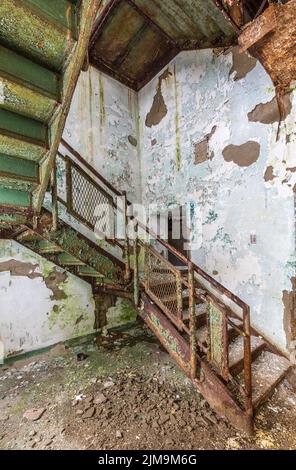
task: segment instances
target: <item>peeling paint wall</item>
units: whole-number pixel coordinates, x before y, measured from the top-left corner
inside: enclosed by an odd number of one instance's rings
[[[85,335],[94,332],[95,315],[94,311],[95,307],[91,287],[85,282],[58,267],[13,241],[5,240],[0,240],[0,338],[4,343],[4,351],[5,357],[16,355],[48,346],[64,340]]]
[[[286,115],[278,133],[278,116],[273,108],[275,92],[271,81],[261,65],[247,55],[238,56],[237,48],[226,52],[214,50],[193,51],[180,53],[166,69],[139,93],[141,158],[143,198],[145,204],[157,204],[158,210],[164,212],[178,206],[186,206],[192,222],[192,258],[212,276],[250,304],[253,324],[282,350],[292,350],[296,343],[291,343],[287,315],[295,317],[291,300],[296,266],[295,237],[296,143],[296,93],[292,92],[286,99]]]
[[[138,120],[138,103],[137,94],[118,82],[100,72],[92,67],[87,72],[81,73],[74,95],[63,136],[79,153],[119,190],[126,190],[130,199],[138,202],[140,198],[140,172],[139,151],[137,138]]]

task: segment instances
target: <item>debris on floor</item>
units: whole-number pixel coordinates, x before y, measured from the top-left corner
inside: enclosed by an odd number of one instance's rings
[[[0,434],[0,449],[141,449],[296,449],[296,395],[287,382],[280,386],[273,397],[262,408],[257,418],[255,435],[251,438],[239,433],[213,412],[202,396],[198,394],[186,377],[143,324],[136,324],[127,331],[112,334],[113,349],[109,340],[105,348],[97,341],[82,345],[87,357],[83,362],[77,362],[77,352],[81,350],[81,345],[64,348],[56,348],[56,354],[47,355],[45,360],[40,356],[0,368],[0,419],[2,423]]]

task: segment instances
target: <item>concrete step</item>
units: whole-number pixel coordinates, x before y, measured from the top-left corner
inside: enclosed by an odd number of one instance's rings
[[[270,397],[279,383],[284,379],[288,372],[292,368],[292,364],[284,357],[267,351],[263,351],[252,364],[252,393],[253,405],[255,409],[257,408]],[[243,385],[243,372],[237,376],[241,385]]]

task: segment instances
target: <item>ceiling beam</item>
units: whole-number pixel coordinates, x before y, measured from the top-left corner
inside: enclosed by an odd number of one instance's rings
[[[140,39],[150,27],[147,23],[144,23],[141,27],[132,37],[123,51],[111,65],[117,68],[121,66],[132,50],[134,46],[136,46]]]
[[[145,20],[153,29],[158,31],[167,41],[175,47],[177,48],[178,46],[177,42],[171,37],[161,28],[147,15],[143,11],[143,10],[136,5],[133,0],[123,0],[127,3],[140,15],[145,19]]]
[[[104,9],[98,19],[95,23],[89,45],[89,50],[90,50],[94,47],[96,42],[103,31],[104,26],[108,22],[110,14],[114,11],[116,10],[116,9],[123,0],[111,0]]]

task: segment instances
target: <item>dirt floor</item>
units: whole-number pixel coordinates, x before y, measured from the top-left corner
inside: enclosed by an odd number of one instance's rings
[[[296,395],[289,384],[285,382],[278,388],[273,396],[262,408],[256,419],[256,433],[252,439],[241,434],[212,412],[205,400],[194,390],[189,381],[155,339],[142,324],[135,324],[121,332],[115,332],[103,340],[90,339],[86,342],[70,346],[58,345],[45,354],[26,359],[0,369],[0,449],[139,449],[143,450],[170,449],[296,449]]]

